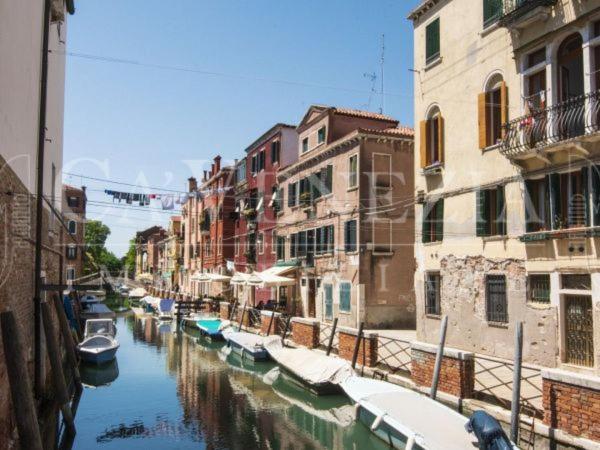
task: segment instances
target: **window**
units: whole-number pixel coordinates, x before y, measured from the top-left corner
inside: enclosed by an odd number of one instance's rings
[[[441,19],[437,18],[426,27],[426,64],[429,64],[435,60],[440,57],[440,20]]]
[[[288,186],[288,207],[293,207],[298,205],[298,197],[297,193],[298,189],[298,182],[293,182],[295,183],[290,183]]]
[[[308,151],[309,149],[309,141],[308,137],[305,137],[302,141],[302,153],[304,153]]]
[[[561,277],[561,285],[562,289],[585,290],[591,290],[591,278],[590,274],[562,274]]]
[[[505,201],[504,186],[499,186],[492,189],[478,190],[476,194],[476,235],[481,237],[487,236],[506,235],[506,208]]]
[[[321,144],[325,142],[326,140],[326,127],[324,126],[318,130],[318,144]]]
[[[253,155],[251,159],[251,172],[254,176],[258,171],[258,166],[257,159],[257,155]]]
[[[238,164],[237,169],[237,175],[236,173],[238,183],[242,182],[246,180],[246,160],[244,159]]]
[[[277,141],[273,141],[271,144],[271,164],[274,164],[279,163],[280,159],[280,151],[281,143],[278,139]]]
[[[345,222],[344,229],[344,248],[347,253],[353,252],[357,252],[357,220],[350,220]]]
[[[444,121],[438,108],[434,107],[430,111],[428,115],[428,119],[420,123],[420,133],[422,137],[420,140],[420,148],[421,168],[425,168],[443,163],[444,159],[443,151],[444,137]]]
[[[503,12],[503,0],[483,0],[483,22],[484,28],[496,22],[502,16]]]
[[[259,172],[265,169],[265,150],[261,150],[258,155],[258,164],[257,171]]]
[[[525,201],[526,227],[526,232],[536,232],[544,230],[548,230],[551,228],[550,221],[550,214],[549,199],[547,183],[547,178],[525,180],[526,197]]]
[[[393,252],[392,243],[392,219],[374,219],[372,223],[373,225],[373,253],[382,253],[387,254]]]
[[[257,247],[259,255],[264,253],[264,233],[262,232],[260,232],[257,237],[256,242]]]
[[[348,189],[354,188],[358,186],[358,155],[356,154],[349,157],[348,172]]]
[[[71,208],[75,208],[79,207],[79,197],[75,196],[68,196],[67,199],[67,205]]]
[[[297,250],[297,234],[291,234],[290,237],[290,257],[295,259],[298,255]]]
[[[77,224],[74,220],[70,220],[68,223],[68,230],[71,235],[75,235],[77,232]]]
[[[435,202],[426,203],[423,207],[422,239],[423,243],[435,242],[443,240],[444,210],[444,199],[440,199]]]
[[[506,84],[498,74],[491,78],[487,85],[486,91],[478,95],[479,149],[486,148],[498,144],[503,136],[503,124],[508,122],[508,96]]]
[[[286,240],[284,236],[277,236],[277,244],[276,248],[277,256],[277,260],[285,260],[285,246]]]
[[[66,255],[67,259],[72,260],[76,259],[77,257],[77,249],[76,245],[70,244],[67,247],[66,251]]]
[[[339,297],[340,307],[340,311],[347,312],[351,312],[351,289],[352,285],[348,282],[341,282],[339,285],[339,291],[340,299]]]
[[[334,251],[334,226],[332,225],[327,226],[316,229],[316,255],[328,254],[332,254]]]
[[[271,203],[275,214],[278,214],[282,209],[284,196],[284,192],[283,188],[277,188],[277,186],[273,186],[272,198]]]
[[[488,275],[486,278],[486,313],[487,321],[492,322],[507,323],[508,321],[507,301],[506,292],[506,277],[503,275]]]
[[[237,256],[239,256],[240,242],[239,238],[237,237],[235,237],[234,240],[234,254]]]
[[[299,204],[303,206],[309,205],[312,200],[312,195],[311,184],[309,178],[302,178],[299,182]]]
[[[426,274],[425,283],[425,313],[432,315],[441,315],[441,300],[440,295],[441,281],[441,277],[439,272],[432,272]]]
[[[387,189],[391,188],[391,155],[386,154],[375,153],[373,156],[373,165],[372,167],[374,188],[380,188]]]
[[[298,233],[297,234],[297,256],[300,257],[305,257],[307,253],[307,233],[306,231],[302,231]]]
[[[546,68],[543,64],[546,60],[546,48],[544,47],[527,55],[525,63],[527,69],[531,69],[541,64],[541,69],[527,75],[525,81],[525,89],[526,93],[525,102],[525,109],[533,113],[537,110],[546,108]],[[532,140],[531,144],[543,136],[534,136],[531,137]]]
[[[550,303],[550,274],[533,274],[528,276],[527,281],[528,301],[532,302],[541,303]]]
[[[320,195],[324,196],[328,195],[332,193],[333,166],[334,165],[327,165],[321,169],[320,174]]]
[[[66,270],[66,277],[67,281],[71,281],[75,280],[75,268],[71,267],[68,267]]]

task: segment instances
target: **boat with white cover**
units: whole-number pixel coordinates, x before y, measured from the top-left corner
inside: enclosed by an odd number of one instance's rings
[[[283,348],[279,339],[279,345],[275,342],[265,344],[270,356],[290,378],[301,385],[314,394],[319,395],[337,394],[342,392],[340,384],[347,379],[356,375],[349,362],[340,358],[328,356],[313,351],[305,348]]]
[[[174,311],[175,307],[175,303],[176,303],[174,299],[161,299],[157,305],[157,311],[158,319],[162,321],[167,320],[173,320]]]
[[[276,346],[276,342],[281,343],[281,337],[277,336],[263,336],[242,331],[236,331],[231,327],[230,327],[222,331],[223,338],[227,341],[228,346],[232,349],[232,351],[240,355],[244,358],[248,358],[257,361],[264,361],[269,360],[269,354],[266,348],[267,345]]]
[[[373,433],[389,444],[392,448],[406,450],[462,450],[476,448],[483,450],[519,450],[508,439],[495,419],[483,412],[488,417],[477,417],[476,423],[448,407],[420,393],[383,381],[358,377],[351,377],[342,382],[341,387],[355,404],[356,419],[368,426]],[[481,425],[486,421],[487,430],[481,430]],[[478,431],[482,433],[484,442],[480,442]],[[495,441],[490,445],[491,440]]]
[[[119,347],[119,342],[115,339],[116,329],[112,319],[91,319],[86,321],[84,339],[77,347],[79,353],[83,361],[99,364],[105,363],[113,360]]]

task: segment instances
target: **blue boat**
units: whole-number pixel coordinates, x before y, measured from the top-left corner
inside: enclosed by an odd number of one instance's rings
[[[201,333],[205,336],[213,340],[223,340],[222,328],[221,326],[223,322],[220,318],[204,318],[196,321],[196,324]]]

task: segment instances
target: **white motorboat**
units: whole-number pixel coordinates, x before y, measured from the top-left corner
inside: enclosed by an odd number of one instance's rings
[[[88,362],[99,364],[105,363],[113,360],[119,347],[119,342],[115,339],[116,329],[112,319],[91,319],[86,321],[84,339],[77,348],[82,360]]]
[[[383,381],[352,376],[341,383],[343,389],[354,403],[356,410],[356,419],[368,426],[373,433],[389,444],[391,448],[411,450],[461,450],[473,448],[484,450],[519,450],[516,446],[510,442],[495,419],[482,411],[477,411],[470,420],[448,407],[420,393]]]

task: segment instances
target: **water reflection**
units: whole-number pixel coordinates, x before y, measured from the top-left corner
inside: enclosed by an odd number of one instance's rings
[[[223,343],[210,343],[192,331],[177,332],[168,324],[158,323],[150,317],[138,318],[118,318],[121,345],[118,370],[121,374],[112,384],[102,389],[86,390],[77,417],[78,432],[74,448],[141,448],[148,450],[161,448],[202,449],[380,449],[387,448],[364,427],[353,422],[353,409],[344,397],[315,397],[281,377],[274,380],[267,374],[275,365],[268,363],[254,363],[222,351]]]
[[[116,359],[102,365],[88,364],[82,363],[79,368],[82,382],[85,386],[92,387],[99,387],[108,385],[116,380],[119,374],[118,361]]]

